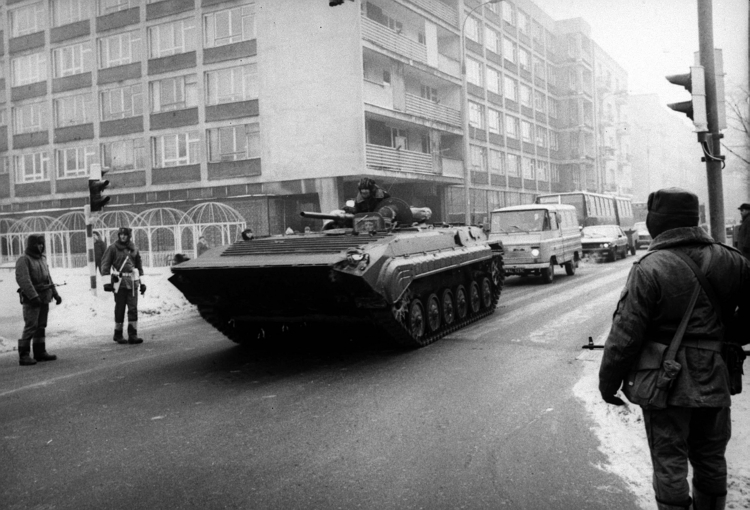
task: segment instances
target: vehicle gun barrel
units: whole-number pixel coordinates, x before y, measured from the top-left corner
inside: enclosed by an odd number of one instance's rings
[[[354,215],[349,213],[341,213],[337,214],[331,213],[329,214],[316,212],[302,211],[299,213],[303,217],[314,219],[331,220],[352,220],[354,217]]]

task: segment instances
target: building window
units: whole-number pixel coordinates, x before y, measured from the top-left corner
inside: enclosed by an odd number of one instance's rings
[[[533,65],[535,78],[543,80],[546,80],[546,76],[545,69],[546,67],[543,60],[535,55],[533,58]]]
[[[560,177],[559,166],[556,164],[552,163],[550,165],[551,181],[555,183],[559,183],[560,181]]]
[[[518,86],[517,81],[507,76],[504,79],[504,83],[505,97],[515,102],[519,101],[518,100]]]
[[[521,129],[522,139],[524,142],[531,143],[533,138],[533,133],[532,135],[533,128],[532,124],[527,121],[523,120],[521,123]]]
[[[48,121],[49,115],[46,101],[17,106],[12,109],[13,115],[13,134],[19,134],[36,132],[48,130]]]
[[[74,147],[56,150],[55,154],[57,173],[57,178],[61,179],[68,178],[85,176],[89,176],[89,168],[92,163],[98,163],[98,157],[94,146],[87,146],[85,147]]]
[[[140,84],[136,84],[107,90],[100,92],[101,114],[101,120],[106,121],[127,118],[142,115],[143,111],[142,89]]]
[[[535,108],[538,112],[545,113],[546,111],[546,97],[543,92],[538,91],[534,90],[534,104]]]
[[[48,168],[49,162],[49,154],[45,151],[18,155],[13,156],[16,179],[15,182],[20,183],[43,181],[49,180],[49,172]]]
[[[486,26],[485,31],[485,47],[490,51],[499,55],[501,51],[501,42],[500,35],[494,30]]]
[[[528,35],[529,29],[529,16],[523,12],[519,10],[517,18],[519,32],[523,34]]]
[[[135,138],[137,139],[124,140],[105,143],[101,145],[101,154],[104,168],[109,171],[125,171],[143,169],[147,167],[145,144],[143,138]]]
[[[149,58],[159,58],[196,50],[195,31],[194,20],[190,18],[151,27],[149,29],[149,43],[150,53]]]
[[[543,181],[549,181],[548,170],[548,166],[547,162],[537,160],[537,176],[538,180]]]
[[[519,119],[515,117],[505,114],[505,127],[506,137],[514,139],[519,139]]]
[[[520,177],[520,160],[518,155],[508,153],[507,156],[507,165],[506,167],[508,175],[514,177]]]
[[[479,62],[470,58],[466,58],[467,74],[467,81],[479,87],[483,87],[482,64]]]
[[[481,44],[481,30],[480,32],[481,25],[479,21],[474,17],[470,16],[466,21],[466,27],[465,32],[467,38],[477,43]]]
[[[556,86],[557,84],[557,73],[554,67],[550,64],[548,64],[547,67],[547,71],[548,81],[551,86]]]
[[[469,101],[469,124],[473,127],[479,129],[484,129],[484,107],[476,102]]]
[[[510,39],[504,36],[503,41],[503,55],[504,59],[512,63],[517,63],[516,51],[517,53],[517,45]]]
[[[92,70],[92,47],[90,42],[86,42],[69,46],[53,49],[53,78],[59,78],[84,73]]]
[[[85,124],[93,122],[93,113],[94,105],[90,94],[83,94],[79,95],[58,98],[54,100],[55,122],[55,127],[59,128],[68,126]]]
[[[119,11],[126,10],[139,4],[140,0],[98,0],[99,15],[104,15]]]
[[[141,41],[138,32],[126,32],[104,38],[99,40],[99,62],[102,69],[133,63],[141,60]]]
[[[544,30],[541,24],[533,20],[532,25],[532,36],[535,41],[543,45],[544,34]]]
[[[520,105],[530,108],[532,107],[531,89],[528,85],[520,84]]]
[[[490,162],[490,171],[492,174],[503,175],[504,173],[504,169],[503,164],[504,156],[502,152],[490,148]]]
[[[557,132],[553,131],[549,131],[549,135],[550,149],[556,152],[559,148],[559,136]]]
[[[260,157],[260,145],[259,124],[236,125],[212,129],[208,129],[209,152],[209,162],[214,163],[226,161],[234,161],[251,159]]]
[[[531,57],[529,51],[523,48],[518,49],[519,60],[519,64],[521,69],[529,72],[531,71],[530,62]]]
[[[18,37],[42,31],[46,28],[46,13],[45,2],[38,2],[13,9],[8,11],[10,26],[10,38]]]
[[[472,171],[486,173],[487,169],[486,152],[485,148],[474,145],[471,145],[470,150],[471,155],[471,159]]]
[[[206,72],[206,84],[207,104],[212,105],[244,101],[257,98],[258,96],[258,87],[257,68],[256,64],[250,64],[245,66],[222,69],[215,71]]]
[[[487,89],[492,92],[498,95],[502,95],[501,86],[501,74],[494,69],[488,66],[487,69]]]
[[[162,168],[195,164],[200,163],[200,136],[198,130],[186,133],[168,134],[153,138],[153,160],[155,168]]]
[[[536,130],[536,145],[542,148],[548,148],[548,133],[547,129],[537,125]]]
[[[251,4],[207,14],[204,17],[204,46],[208,48],[221,46],[238,42],[255,39],[255,4]]]
[[[549,116],[553,118],[557,118],[558,116],[558,101],[552,98],[549,98],[548,101],[549,112]]]
[[[506,1],[502,2],[502,16],[504,21],[510,25],[515,26],[516,24],[516,13],[513,5]]]
[[[490,133],[501,134],[501,113],[498,111],[490,108],[488,111],[488,129]]]
[[[159,112],[170,111],[194,107],[198,105],[197,74],[187,75],[164,79],[150,83],[150,92],[152,112],[156,113]]]
[[[14,58],[11,61],[11,80],[12,86],[20,86],[47,80],[47,62],[45,53],[42,52]]]
[[[7,112],[5,108],[0,108],[0,127],[3,127],[8,125]]]
[[[421,97],[437,104],[439,101],[437,89],[426,85],[420,85],[420,97]]]
[[[52,0],[52,26],[61,26],[90,18],[92,14],[91,10],[92,4],[90,0]]]
[[[7,156],[3,156],[1,157],[0,158],[0,175],[8,175],[9,173],[9,160]]]
[[[522,161],[523,175],[524,179],[534,180],[535,176],[535,162],[532,158],[522,157]]]

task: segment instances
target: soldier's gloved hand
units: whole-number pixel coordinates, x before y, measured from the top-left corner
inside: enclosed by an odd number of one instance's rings
[[[117,275],[113,274],[111,276],[111,283],[117,283],[119,281],[119,277]]]
[[[54,298],[56,305],[60,305],[62,303],[62,299],[60,295],[55,295]]]
[[[144,295],[146,291],[147,288],[145,284],[140,284],[140,291],[141,295]]]
[[[602,395],[603,400],[607,403],[613,405],[617,406],[621,406],[626,405],[624,401],[620,398],[614,395]]]
[[[34,307],[40,307],[42,304],[41,299],[38,297],[40,296],[36,296],[30,300],[29,304]]]

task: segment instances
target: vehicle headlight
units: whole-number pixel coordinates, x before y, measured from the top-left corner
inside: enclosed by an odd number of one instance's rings
[[[358,251],[351,251],[347,253],[347,261],[349,265],[354,266],[362,265],[361,270],[369,263],[369,254]]]
[[[610,243],[603,243],[602,246],[604,248],[608,248],[610,247]]]
[[[532,256],[534,257],[538,257],[540,253],[539,249],[535,248],[532,248],[531,251]]]

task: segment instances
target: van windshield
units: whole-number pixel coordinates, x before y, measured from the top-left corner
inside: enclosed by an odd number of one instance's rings
[[[548,222],[545,221],[546,217],[546,210],[536,210],[503,211],[493,213],[491,231],[495,233],[529,232],[536,231],[549,230]]]

